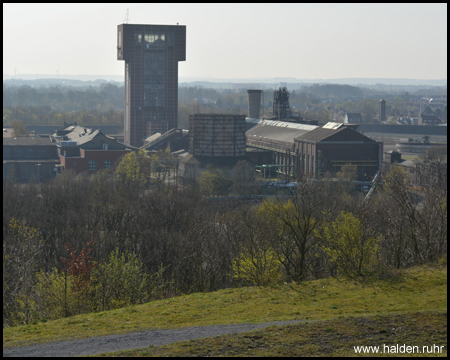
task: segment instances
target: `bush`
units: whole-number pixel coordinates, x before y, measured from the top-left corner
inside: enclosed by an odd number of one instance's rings
[[[241,254],[237,259],[232,262],[233,276],[234,278],[242,283],[252,284],[258,286],[264,286],[271,285],[279,281],[282,275],[280,269],[282,263],[275,252],[271,249],[264,250],[260,249],[255,249],[253,252],[248,250]]]

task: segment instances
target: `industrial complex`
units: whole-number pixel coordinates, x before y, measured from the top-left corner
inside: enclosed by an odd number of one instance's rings
[[[35,179],[42,180],[67,170],[92,174],[100,170],[114,169],[124,154],[141,149],[152,151],[167,149],[178,156],[181,177],[194,179],[209,165],[232,169],[240,160],[246,160],[257,168],[263,168],[282,176],[287,181],[333,177],[347,164],[356,166],[357,180],[370,182],[382,168],[383,158],[391,164],[395,162],[391,152],[384,155],[383,142],[375,140],[358,131],[358,126],[363,126],[361,114],[348,113],[343,123],[333,122],[319,125],[317,121],[304,119],[289,106],[289,92],[285,86],[274,91],[272,112],[261,114],[264,92],[258,89],[248,89],[248,115],[196,113],[189,115],[189,129],[178,128],[178,62],[186,60],[186,25],[158,25],[122,24],[117,27],[117,60],[125,60],[123,143],[97,129],[67,124],[61,129],[35,139],[8,139],[3,143],[4,177],[14,172],[17,181],[25,182]],[[386,100],[380,99],[380,119],[384,120],[386,116]],[[420,117],[421,125],[436,122],[435,118],[424,115]]]

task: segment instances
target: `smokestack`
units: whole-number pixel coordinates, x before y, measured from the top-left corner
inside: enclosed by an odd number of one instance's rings
[[[380,122],[384,122],[386,119],[386,101],[383,99],[381,99],[380,102]]]
[[[249,110],[248,117],[251,118],[259,119],[260,118],[260,114],[261,96],[262,90],[247,90],[248,94]]]

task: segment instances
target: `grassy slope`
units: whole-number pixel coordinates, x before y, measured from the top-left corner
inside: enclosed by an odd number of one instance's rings
[[[53,321],[4,329],[3,334],[3,347],[26,345],[39,342],[54,341],[123,333],[151,329],[173,328],[204,325],[252,322],[256,323],[277,320],[312,319],[325,320],[350,318],[355,317],[435,310],[447,310],[447,267],[422,267],[401,271],[398,275],[379,279],[352,280],[332,278],[306,282],[294,285],[282,285],[272,288],[254,287],[222,290],[212,293],[200,293],[187,295],[107,312],[86,314]]]
[[[392,346],[405,344],[411,346],[419,346],[414,351],[413,356],[447,356],[447,311],[430,311],[428,312],[381,315],[329,320],[286,326],[276,326],[265,329],[243,333],[179,342],[163,346],[115,352],[98,355],[97,357],[125,357],[172,356],[188,357],[225,356],[263,356],[267,357],[292,356],[374,356],[374,352],[356,353],[354,347],[361,346],[380,346],[377,356],[407,355],[398,351],[393,352]],[[432,344],[444,347],[441,353],[433,352]],[[430,353],[423,353],[425,345]],[[383,345],[388,347],[389,353],[385,352]]]

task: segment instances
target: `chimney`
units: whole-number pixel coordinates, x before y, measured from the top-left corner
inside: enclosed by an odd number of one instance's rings
[[[247,90],[248,94],[249,109],[248,116],[250,118],[260,119],[260,114],[261,96],[262,90]]]

